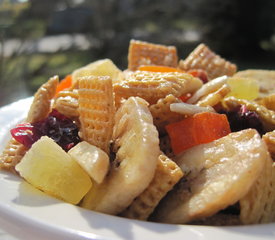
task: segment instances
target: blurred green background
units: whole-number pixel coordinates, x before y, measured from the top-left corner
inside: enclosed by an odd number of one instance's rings
[[[237,64],[239,69],[254,68],[275,69],[275,0],[241,0],[161,0],[61,0],[0,0],[0,106],[7,104],[21,98],[32,95],[40,85],[50,77],[57,74],[62,78],[77,68],[98,59],[109,58],[113,60],[116,65],[122,69],[127,68],[127,54],[130,39],[137,39],[157,43],[177,46],[179,57],[184,58],[201,42],[205,43],[213,50],[219,54]]]

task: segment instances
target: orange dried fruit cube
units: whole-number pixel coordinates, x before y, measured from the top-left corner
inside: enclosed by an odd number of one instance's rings
[[[182,70],[177,68],[165,66],[148,65],[143,65],[138,68],[139,71],[143,71],[158,72],[186,72]]]
[[[59,92],[71,87],[72,85],[72,77],[71,75],[67,75],[64,79],[63,78],[57,86],[56,91],[56,96]]]
[[[231,132],[229,123],[226,116],[227,115],[208,112],[202,112],[204,113],[199,113],[175,123],[170,124],[165,127],[169,135],[171,142],[171,146],[173,150],[174,154],[178,154],[183,151],[199,144],[207,143],[211,142],[228,134]]]

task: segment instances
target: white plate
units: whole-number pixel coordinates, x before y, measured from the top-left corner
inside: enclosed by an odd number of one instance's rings
[[[161,224],[130,220],[122,218],[98,213],[90,211],[71,205],[50,197],[32,187],[28,184],[18,177],[6,172],[0,171],[0,224],[1,228],[20,239],[28,240],[31,239],[47,240],[96,239],[111,239],[144,240],[149,239],[168,240],[172,239],[213,240],[217,239],[230,240],[251,240],[275,239],[275,224],[267,224],[250,226],[228,227],[218,227],[196,226]],[[0,109],[0,150],[2,150],[9,137],[8,130],[25,116],[29,105],[32,99],[28,98],[19,101]]]

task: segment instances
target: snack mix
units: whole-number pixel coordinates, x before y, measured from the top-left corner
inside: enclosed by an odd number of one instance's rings
[[[252,70],[238,71],[236,65],[222,58],[204,44],[200,44],[184,59],[179,59],[176,47],[131,40],[129,45],[128,68],[122,71],[109,59],[98,60],[74,71],[60,81],[58,76],[54,76],[41,86],[35,94],[26,119],[10,130],[11,137],[0,157],[0,168],[18,175],[33,186],[54,197],[90,210],[123,217],[148,221],[179,224],[220,225],[239,225],[275,222],[275,70]]]

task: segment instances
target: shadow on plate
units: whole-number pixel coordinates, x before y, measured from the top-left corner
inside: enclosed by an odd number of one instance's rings
[[[142,221],[123,218],[124,217],[113,216],[105,214],[94,212],[90,215],[90,211],[85,209],[79,208],[80,213],[87,222],[92,229],[103,229],[107,231],[111,231],[113,234],[122,239],[132,240],[135,239],[134,232],[137,232],[137,229],[143,229],[146,233],[146,239],[150,239],[150,234],[151,232],[153,237],[155,233],[163,235],[167,235],[167,239],[169,239],[169,234],[179,232],[184,237],[185,233],[191,233],[193,237],[192,240],[210,239],[214,239],[214,236],[225,236],[224,240],[225,239],[230,239],[235,236],[238,239],[269,239],[275,239],[275,223],[267,224],[256,225],[242,226],[228,226],[224,227],[216,226],[185,225],[178,225],[149,222]]]
[[[18,193],[17,198],[13,199],[13,203],[20,205],[35,207],[47,206],[51,205],[64,203],[64,202],[60,200],[50,196],[43,192],[38,189],[35,188],[25,181],[21,179],[18,186]]]
[[[88,222],[89,226],[93,229],[103,229],[112,233],[112,235],[116,235],[120,239],[125,239],[129,240],[136,239],[133,233],[140,229],[145,229],[148,234],[152,233],[167,234],[170,232],[180,231],[180,227],[177,225],[165,225],[165,228],[161,228],[159,223],[155,223],[142,221],[129,219],[117,216],[108,215],[108,214],[99,213],[91,211],[81,208],[79,208],[80,213],[84,219]]]

